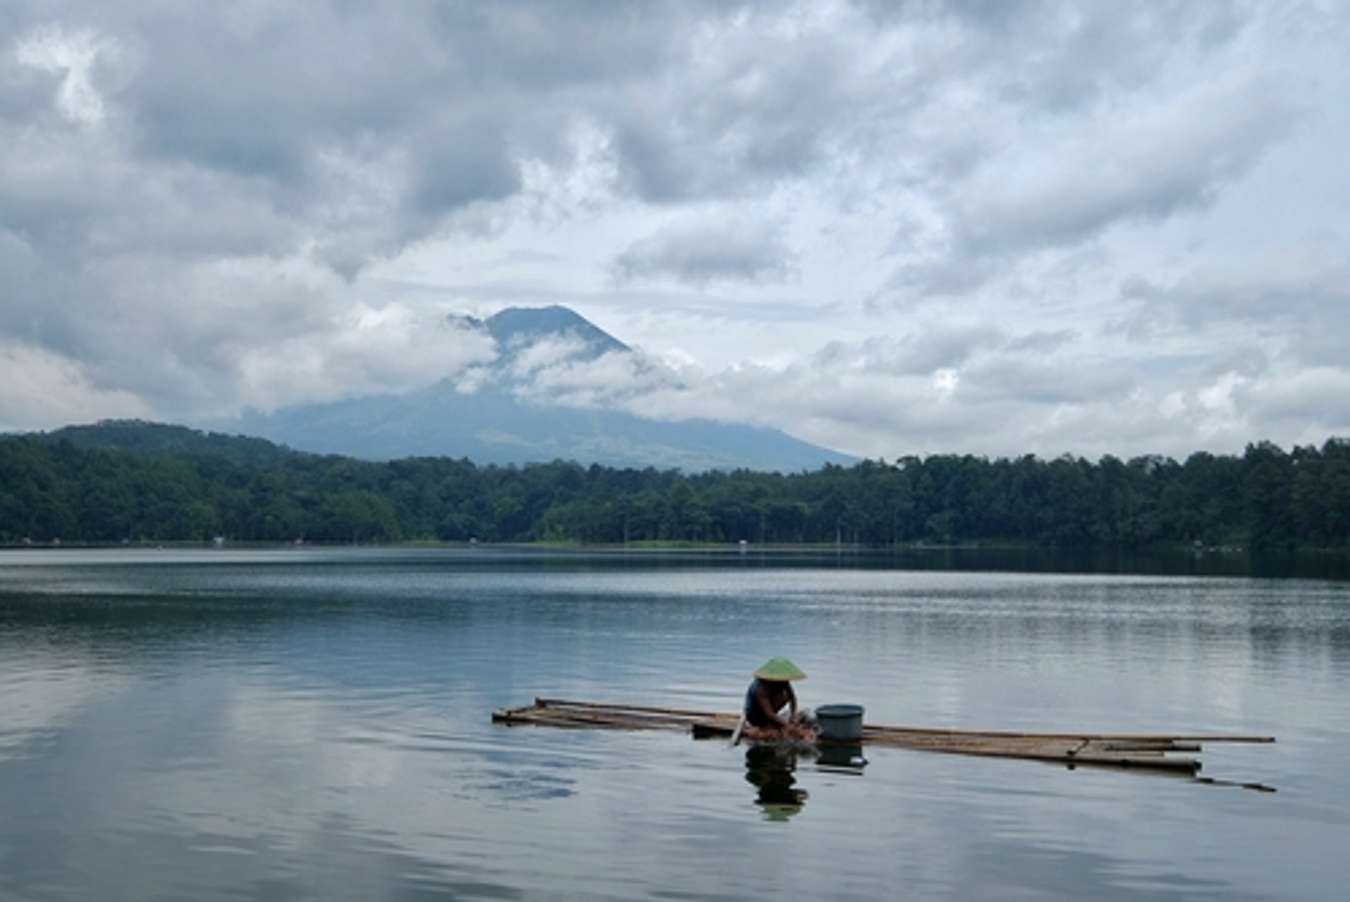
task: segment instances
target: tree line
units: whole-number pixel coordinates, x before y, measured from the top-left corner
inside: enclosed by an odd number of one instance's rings
[[[1194,453],[1183,462],[1161,456],[1045,459],[939,455],[866,462],[792,474],[740,470],[687,474],[671,470],[613,468],[560,461],[522,466],[479,466],[465,459],[417,458],[380,462],[298,453],[259,440],[213,435],[177,427],[122,422],[0,439],[0,543],[206,541],[218,535],[232,541],[388,542],[410,540],[477,541],[841,543],[882,546],[910,543],[1020,543],[1048,547],[1114,547],[1134,549],[1190,543],[1260,549],[1350,548],[1350,439],[1286,450],[1267,442],[1250,444],[1240,456]]]

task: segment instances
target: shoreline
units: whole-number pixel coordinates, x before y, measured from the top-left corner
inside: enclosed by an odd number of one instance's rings
[[[1241,546],[1198,547],[1172,544],[1135,548],[1111,546],[1057,547],[1025,543],[979,542],[944,544],[923,543],[877,546],[843,543],[739,543],[676,541],[644,541],[625,543],[594,543],[547,541],[511,542],[414,540],[391,542],[301,542],[168,540],[155,542],[112,542],[0,543],[0,553],[17,551],[58,552],[65,550],[131,551],[330,550],[429,550],[532,553],[630,555],[696,555],[735,558],[767,555],[812,557],[831,556],[873,559],[892,559],[916,556],[957,555],[1019,556],[1102,561],[1111,560],[1185,559],[1223,561],[1279,561],[1300,558],[1350,561],[1350,548],[1298,547],[1260,551]]]

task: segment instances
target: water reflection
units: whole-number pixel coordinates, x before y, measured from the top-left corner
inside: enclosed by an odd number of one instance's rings
[[[796,788],[795,774],[799,753],[795,747],[772,744],[762,744],[749,747],[746,752],[746,781],[758,788],[756,803],[763,811],[766,821],[785,821],[799,813],[803,808],[808,795],[806,790]]]
[[[830,744],[821,746],[816,761],[817,769],[833,772],[861,775],[867,762],[860,744]]]
[[[0,554],[0,813],[0,865],[0,899],[597,897],[768,898],[787,894],[864,899],[893,895],[898,877],[914,897],[1080,899],[1335,898],[1333,871],[1350,818],[1350,780],[1342,756],[1350,737],[1350,585],[1326,582],[905,571],[892,557],[824,569],[817,558],[796,557],[776,569],[752,552],[725,564],[707,557],[498,559],[416,551],[317,553],[303,560],[276,554],[148,555],[120,566],[96,555],[46,553],[36,564]],[[868,746],[876,764],[861,781],[854,748],[825,748],[819,757],[768,747],[737,753],[664,732],[496,730],[487,712],[543,694],[728,711],[746,658],[778,654],[810,664],[812,697],[863,698],[876,722],[1037,730],[1072,728],[1149,733],[1179,729],[1278,735],[1279,745],[1206,747],[1204,784],[1281,792],[1199,791],[1189,780],[1129,779],[1126,772],[1089,771]]]

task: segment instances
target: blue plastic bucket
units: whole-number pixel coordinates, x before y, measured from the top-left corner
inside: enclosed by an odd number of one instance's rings
[[[815,713],[820,729],[820,738],[833,742],[855,742],[861,739],[864,709],[861,705],[845,704],[832,704],[816,707]]]

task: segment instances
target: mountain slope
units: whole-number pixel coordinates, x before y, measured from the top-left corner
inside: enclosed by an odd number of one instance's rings
[[[854,458],[806,443],[774,429],[694,419],[672,422],[645,419],[623,411],[552,404],[520,398],[523,382],[515,364],[542,342],[559,342],[574,361],[594,361],[607,354],[632,354],[628,346],[565,307],[509,308],[483,321],[461,321],[486,330],[498,344],[499,358],[480,389],[468,394],[445,382],[409,394],[372,396],[283,409],[267,415],[251,414],[226,428],[263,437],[300,450],[381,459],[415,456],[466,457],[480,463],[520,463],[566,459],[611,466],[677,468],[691,471],[738,468],[791,471],[817,468],[827,462],[850,463]]]
[[[626,352],[629,347],[568,308],[555,305],[539,308],[507,308],[488,318],[482,324],[504,350],[514,346],[563,335],[575,336],[586,345],[592,357],[611,351]]]

